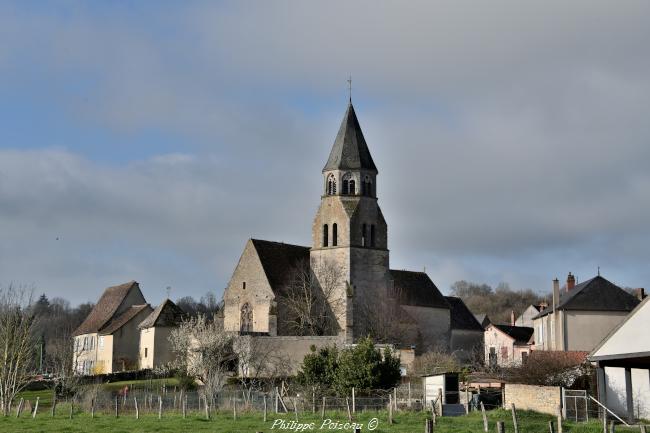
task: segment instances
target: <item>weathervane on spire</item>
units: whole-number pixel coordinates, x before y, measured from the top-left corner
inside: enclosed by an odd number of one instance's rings
[[[349,96],[349,102],[351,103],[352,85],[352,78],[350,74],[348,81],[347,79],[348,84]]]

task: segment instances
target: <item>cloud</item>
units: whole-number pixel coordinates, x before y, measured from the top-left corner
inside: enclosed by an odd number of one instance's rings
[[[518,286],[546,290],[549,279],[571,271],[589,276],[601,264],[613,281],[626,285],[645,285],[650,276],[643,262],[650,252],[649,201],[650,122],[649,4],[643,1],[497,2],[453,2],[322,2],[224,3],[200,2],[132,8],[116,5],[26,8],[19,3],[0,6],[0,91],[0,113],[16,117],[14,107],[25,103],[36,127],[22,130],[0,144],[0,218],[3,241],[0,250],[0,275],[80,300],[91,290],[132,278],[143,280],[154,294],[169,285],[196,295],[224,286],[248,236],[307,244],[321,186],[320,172],[344,109],[347,74],[352,73],[355,105],[379,171],[380,202],[389,224],[391,259],[396,268],[426,268],[442,289],[461,278],[498,282],[505,279]]]

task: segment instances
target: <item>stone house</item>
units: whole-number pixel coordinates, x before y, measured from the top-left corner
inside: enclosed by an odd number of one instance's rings
[[[107,288],[95,306],[85,320],[73,333],[74,340],[73,365],[75,373],[84,375],[110,373],[118,371],[138,369],[138,352],[139,332],[137,326],[153,310],[146,302],[137,282],[132,281],[124,284]]]
[[[576,285],[574,276],[569,272],[565,293],[561,293],[558,279],[553,280],[553,304],[533,318],[533,323],[535,331],[535,350],[576,351],[591,351],[634,309],[639,302],[637,298],[599,275],[593,278]]]
[[[138,325],[140,331],[139,352],[139,365],[141,369],[151,369],[163,366],[168,364],[174,360],[174,355],[171,350],[171,346],[169,341],[169,337],[173,329],[177,328],[182,321],[186,316],[185,312],[172,301],[170,299],[166,299],[148,316]]]
[[[598,396],[599,401],[625,419],[632,422],[638,419],[650,419],[650,334],[647,330],[650,326],[650,298],[645,298],[628,316],[613,329],[605,339],[596,346],[589,356],[589,360],[597,364]]]
[[[519,327],[508,325],[489,324],[484,333],[485,355],[486,365],[493,366],[510,367],[520,365],[524,362],[530,354],[533,343],[534,329],[529,327]]]
[[[313,278],[310,284],[327,305],[327,320],[332,326],[328,336],[335,337],[338,345],[351,344],[369,333],[376,334],[376,327],[384,326],[395,334],[386,341],[399,347],[414,346],[421,352],[433,347],[449,348],[451,332],[451,307],[426,273],[389,269],[388,227],[379,205],[378,173],[362,132],[354,108],[350,102],[322,173],[322,188],[319,207],[313,220],[310,246],[300,246],[249,238],[224,294],[224,328],[230,331],[263,335],[267,338],[295,336],[302,339],[300,345],[308,344],[309,337],[296,335],[294,324],[299,318],[292,317],[287,308],[286,291],[297,268],[306,263]],[[278,343],[289,348],[299,344],[285,338]],[[332,338],[312,342],[317,348]]]

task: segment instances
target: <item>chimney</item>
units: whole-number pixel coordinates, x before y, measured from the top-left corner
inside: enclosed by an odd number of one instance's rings
[[[544,311],[547,307],[548,309],[548,305],[546,301],[542,301],[539,305],[539,306],[540,311]]]
[[[574,288],[575,286],[575,278],[570,271],[567,278],[567,282],[566,291],[568,292]]]
[[[516,318],[515,319],[515,314],[514,310],[511,310],[511,326],[515,326]]]
[[[639,288],[635,289],[635,295],[641,302],[646,296],[644,288]]]
[[[553,279],[553,294],[552,307],[554,313],[559,303],[560,293],[560,287],[558,278]]]

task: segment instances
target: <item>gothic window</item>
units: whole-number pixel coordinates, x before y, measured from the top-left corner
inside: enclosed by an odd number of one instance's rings
[[[348,191],[349,181],[346,179],[344,179],[342,183],[342,194],[344,195],[348,195]]]
[[[327,247],[328,245],[328,225],[326,224],[323,225],[322,245],[323,247]]]
[[[362,183],[362,195],[373,197],[372,190],[372,183],[369,176],[365,176],[365,178]]]
[[[337,246],[337,225],[335,222],[332,226],[332,246]]]
[[[373,190],[372,186],[372,182],[370,181],[368,181],[366,189],[367,191],[367,195],[371,197],[373,197],[373,193],[372,190]]]
[[[361,239],[361,244],[363,247],[367,246],[366,235],[367,229],[366,231],[366,226],[365,222],[362,226]]]
[[[375,247],[375,226],[373,223],[370,227],[370,245],[371,247]]]
[[[356,194],[355,187],[355,180],[353,179],[352,178],[349,182],[349,193],[350,195],[354,195]]]
[[[350,173],[345,173],[343,176],[343,185],[342,194],[345,195],[354,195],[355,193],[355,181],[353,175]]]
[[[361,195],[364,196],[366,195],[366,189],[367,183],[363,181],[361,183]]]
[[[328,176],[327,185],[327,195],[332,195],[336,194],[336,181],[333,175]]]
[[[245,303],[241,308],[240,327],[240,332],[252,332],[253,328],[253,311],[249,304]]]

